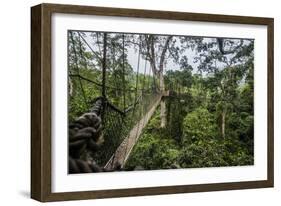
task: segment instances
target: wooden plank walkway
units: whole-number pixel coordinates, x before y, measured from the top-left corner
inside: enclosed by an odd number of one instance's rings
[[[112,169],[116,168],[116,166],[120,165],[122,169],[125,164],[133,148],[141,134],[143,130],[154,113],[157,107],[160,103],[161,102],[162,94],[160,94],[156,96],[156,97],[147,113],[143,116],[141,120],[135,125],[129,133],[129,134],[123,141],[109,160],[105,166],[106,169]]]

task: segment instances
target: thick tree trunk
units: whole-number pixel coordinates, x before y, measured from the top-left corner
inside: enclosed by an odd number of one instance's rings
[[[169,36],[166,40],[164,47],[161,54],[159,68],[159,73],[160,85],[160,90],[162,94],[165,92],[164,77],[163,71],[165,58],[166,53],[170,42],[172,38],[172,36]],[[164,100],[162,100],[161,103],[161,109],[160,113],[161,117],[161,126],[162,128],[166,127],[167,120],[166,115],[166,104]]]
[[[161,110],[160,114],[161,118],[161,126],[162,128],[166,127],[166,122],[167,124],[166,117],[166,104],[164,100],[161,100]]]
[[[225,137],[225,121],[226,113],[224,110],[221,115],[221,133],[223,140]]]
[[[163,46],[160,57],[159,62],[158,71],[156,65],[157,65],[156,61],[155,50],[154,35],[150,35],[145,38],[146,42],[147,40],[146,46],[147,44],[147,55],[148,59],[150,62],[151,68],[155,76],[159,76],[160,82],[160,92],[163,94],[165,91],[164,80],[164,76],[163,72],[165,60],[165,56],[168,49],[169,44],[172,38],[172,36],[168,36]],[[160,113],[161,119],[161,127],[165,127],[166,125],[166,106],[164,101],[162,99],[161,101],[161,109]]]
[[[160,83],[159,88],[160,86],[160,91],[163,92],[165,91],[164,78],[163,72],[162,71],[159,75],[159,85]]]

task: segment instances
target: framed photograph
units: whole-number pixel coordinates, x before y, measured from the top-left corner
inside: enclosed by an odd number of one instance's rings
[[[31,197],[42,202],[99,198],[196,192],[273,187],[274,179],[273,106],[273,33],[274,20],[269,18],[159,11],[52,4],[41,4],[31,8],[31,118]]]

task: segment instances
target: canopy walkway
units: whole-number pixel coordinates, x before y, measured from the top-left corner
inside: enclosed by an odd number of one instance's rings
[[[142,130],[143,130],[153,114],[159,104],[163,95],[159,94],[154,97],[153,98],[153,102],[152,100],[151,105],[148,106],[147,111],[144,111],[142,118],[136,123],[130,131],[128,135],[123,141],[112,156],[105,166],[106,169],[110,169],[114,168],[119,164],[123,167],[130,154],[130,153],[141,134]]]
[[[88,109],[75,120],[74,122],[70,123],[69,142],[70,158],[80,159],[82,155],[80,151],[83,149],[82,153],[88,151],[84,160],[89,160],[89,153],[95,163],[103,168],[102,171],[111,171],[117,168],[123,168],[133,148],[145,127],[163,98],[175,93],[169,91],[161,92],[157,83],[157,78],[151,72],[151,68],[148,69],[146,61],[143,70],[142,78],[140,78],[140,53],[138,56],[137,71],[135,71],[135,87],[131,88],[126,87],[125,76],[125,45],[123,36],[123,52],[119,59],[122,67],[122,85],[118,87],[112,85],[108,85],[107,81],[107,77],[115,72],[108,68],[107,63],[107,44],[106,33],[104,34],[103,51],[103,56],[101,60],[102,81],[98,82],[82,75],[81,67],[87,67],[87,65],[80,65],[78,60],[84,58],[78,48],[74,46],[74,39],[71,32],[70,37],[70,41],[72,41],[72,47],[74,54],[74,64],[70,66],[75,67],[75,73],[69,73],[69,81],[77,81],[82,95],[84,103]],[[101,91],[98,94],[94,95],[95,99],[89,99],[82,85],[89,84],[97,91]],[[77,169],[76,171],[88,172],[101,170],[97,168],[92,169],[85,164],[84,165],[79,161],[69,163],[75,168],[83,166],[82,170]],[[93,51],[93,49],[80,32],[76,32],[78,35],[79,44],[88,47],[88,50]],[[96,152],[96,143],[102,136],[103,143]],[[131,99],[131,102],[126,102],[127,99]],[[75,155],[78,150],[79,154]]]

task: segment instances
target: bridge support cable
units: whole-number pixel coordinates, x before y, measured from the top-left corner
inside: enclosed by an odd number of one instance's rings
[[[163,94],[158,92],[154,74],[150,77],[151,69],[150,65],[148,78],[146,72],[148,72],[147,63],[145,59],[144,70],[144,75],[140,74],[141,48],[142,44],[140,36],[137,70],[134,75],[136,81],[135,88],[126,88],[125,36],[123,35],[119,38],[122,40],[120,44],[121,52],[119,65],[122,67],[121,74],[122,75],[121,84],[113,87],[106,82],[110,80],[108,75],[110,63],[107,60],[112,48],[107,46],[111,40],[111,35],[103,32],[103,49],[98,60],[101,64],[102,81],[98,82],[89,78],[83,77],[79,71],[79,60],[83,59],[85,64],[84,66],[86,69],[88,61],[83,57],[82,46],[90,46],[86,39],[77,31],[79,43],[75,42],[71,32],[70,39],[73,45],[73,51],[75,59],[74,64],[76,70],[75,74],[69,73],[70,78],[78,78],[79,84],[86,104],[99,102],[99,109],[98,113],[94,108],[87,107],[87,111],[82,115],[86,121],[89,115],[95,115],[101,119],[100,126],[97,134],[104,139],[104,143],[99,148],[98,152],[90,146],[82,147],[87,149],[85,157],[71,157],[74,162],[84,161],[87,162],[89,155],[91,160],[95,162],[95,166],[98,165],[103,167],[97,171],[111,171],[124,166],[134,146],[137,142],[142,132],[161,101]],[[88,101],[82,84],[87,85],[91,84],[98,88],[99,94],[92,100]],[[117,100],[111,99],[110,93],[117,91],[122,95],[116,97]],[[76,43],[80,49],[81,58],[77,56]],[[71,130],[77,132],[81,129],[90,131],[91,128],[83,128]],[[79,119],[81,116],[75,120],[77,128],[80,127]],[[92,139],[89,132],[88,138],[86,142]],[[77,148],[76,145],[81,142],[79,138],[79,143],[75,142],[75,152]],[[132,98],[130,102],[127,98],[129,94]],[[93,52],[95,52],[93,48],[88,48]],[[92,127],[88,125],[87,127]]]
[[[131,130],[128,135],[123,141],[109,160],[105,166],[106,169],[110,169],[120,165],[122,169],[125,164],[134,146],[141,134],[141,131],[144,129],[152,115],[153,115],[156,109],[160,103],[162,97],[159,93],[154,99],[153,103],[148,111],[142,118],[143,119],[139,120]]]

